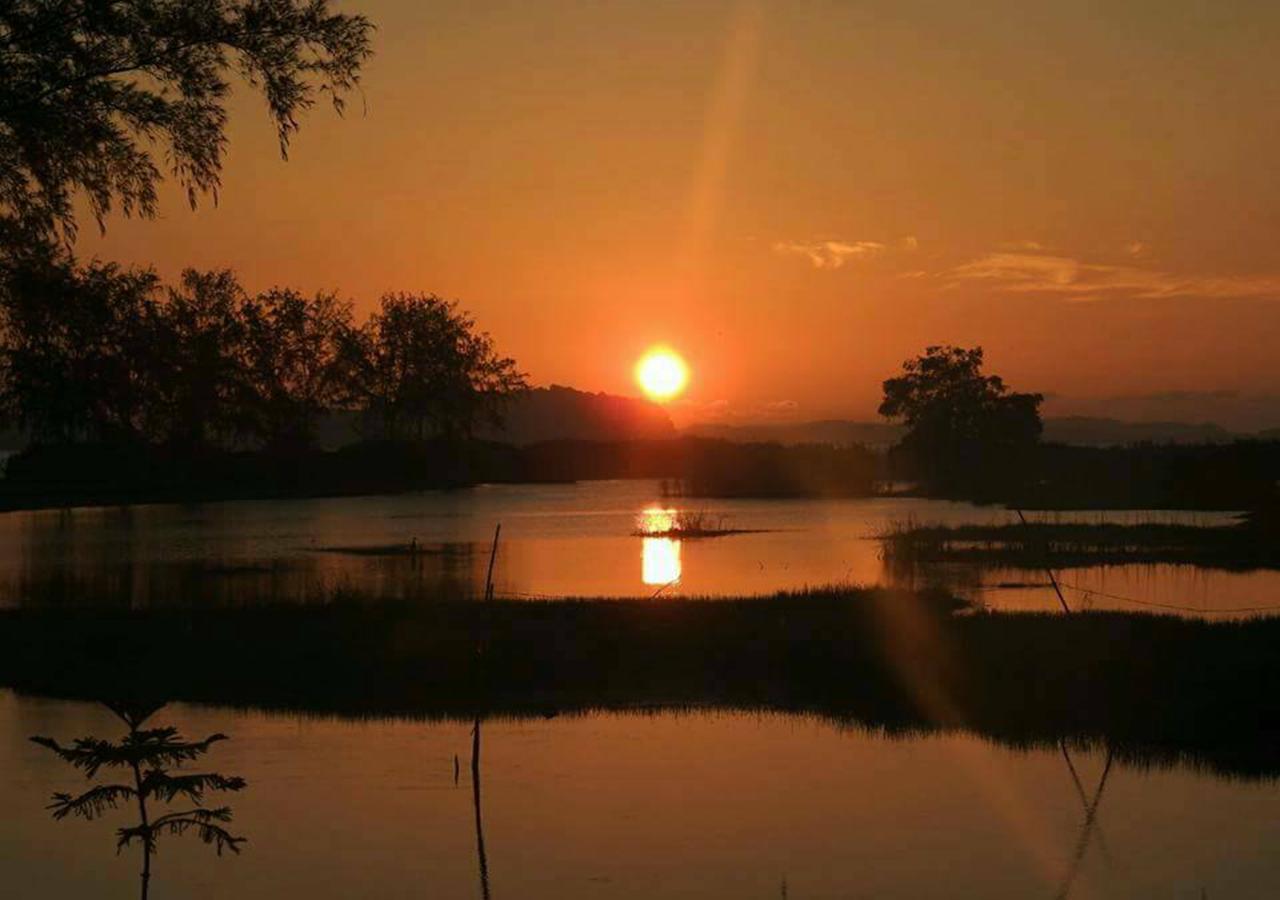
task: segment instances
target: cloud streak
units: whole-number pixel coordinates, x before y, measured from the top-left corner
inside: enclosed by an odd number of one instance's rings
[[[773,250],[779,254],[800,256],[808,259],[815,269],[840,269],[849,261],[865,261],[892,251],[910,253],[919,249],[919,240],[913,235],[908,235],[897,240],[891,245],[881,241],[860,240],[856,241],[841,240],[791,241],[778,241],[773,246]]]
[[[1123,297],[1146,299],[1185,297],[1228,299],[1280,297],[1280,276],[1266,275],[1219,276],[1189,276],[1133,266],[1087,263],[1071,257],[1041,254],[998,252],[977,259],[951,270],[950,274],[957,282],[983,282],[1005,292],[1054,294],[1077,300]]]
[[[881,255],[886,249],[886,244],[874,241],[862,241],[850,242],[838,240],[826,240],[810,242],[776,242],[773,247],[775,252],[787,255],[799,255],[807,258],[816,269],[838,269],[844,266],[848,259],[862,260]]]

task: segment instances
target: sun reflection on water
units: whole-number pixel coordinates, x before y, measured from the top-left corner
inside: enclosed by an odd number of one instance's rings
[[[647,586],[664,586],[678,582],[682,574],[681,551],[681,542],[668,538],[644,538],[642,542],[642,581]]]
[[[678,511],[674,509],[655,506],[645,508],[639,515],[637,523],[638,530],[641,534],[650,535],[662,535],[670,531],[676,526]]]
[[[678,583],[682,576],[681,545],[680,540],[662,536],[670,532],[677,524],[678,510],[653,506],[645,509],[638,515],[637,530],[642,535],[653,535],[644,537],[642,541],[642,581],[646,586],[661,587]]]

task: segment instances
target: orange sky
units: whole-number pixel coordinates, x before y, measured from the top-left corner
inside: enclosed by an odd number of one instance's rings
[[[1050,413],[1085,409],[1087,399],[1175,391],[1240,392],[1236,405],[1280,394],[1280,257],[1280,117],[1280,7],[1272,3],[1142,0],[1113,3],[921,0],[510,0],[348,0],[339,7],[368,14],[380,27],[364,90],[343,120],[317,107],[283,163],[259,97],[237,94],[221,202],[190,213],[177,190],[165,193],[160,221],[109,220],[106,238],[85,227],[78,251],[175,272],[185,266],[236,268],[251,289],[277,284],[340,290],[367,310],[385,289],[431,291],[459,299],[536,381],[633,394],[633,362],[649,343],[671,344],[688,359],[695,377],[675,412],[679,420],[872,417],[882,379],[929,342],[980,343],[1013,386],[1051,393]]]

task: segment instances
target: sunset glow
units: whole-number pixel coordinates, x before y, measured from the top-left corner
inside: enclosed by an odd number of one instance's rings
[[[653,348],[637,363],[635,374],[637,383],[649,398],[658,402],[664,402],[674,398],[683,392],[687,384],[689,376],[688,368],[683,359],[676,353],[666,348]]]
[[[748,0],[480,3],[462,0],[0,0],[0,714],[0,882],[41,900],[195,895],[326,900],[400,893],[483,898],[866,896],[1280,897],[1280,771],[1274,686],[1280,676],[1280,199],[1280,2],[1009,0]]]
[[[80,228],[77,253],[177,276],[185,267],[233,266],[251,291],[278,285],[337,292],[365,316],[387,288],[416,287],[456,298],[535,382],[620,394],[634,389],[635,340],[677,340],[696,377],[698,396],[744,422],[775,416],[777,400],[795,401],[798,418],[875,420],[881,382],[905,357],[938,340],[984,347],[1005,378],[1048,394],[1046,414],[1213,422],[1248,432],[1275,426],[1273,345],[1280,339],[1280,268],[1273,253],[1280,180],[1269,176],[1280,138],[1264,111],[1272,106],[1270,35],[1280,34],[1280,5],[1250,4],[1247,17],[1220,3],[1110,4],[1105,15],[1059,0],[1033,6],[998,0],[988,20],[943,2],[584,4],[561,0],[489,9],[477,22],[472,4],[369,0],[341,5],[376,22],[376,55],[347,117],[309,110],[288,163],[280,161],[277,135],[253,91],[233,92],[227,109],[235,134],[217,203],[189,212],[183,188],[168,178],[159,187],[163,229],[140,217],[109,216],[106,229]],[[1146,337],[1121,357],[1100,347],[1096,335],[1139,328]],[[857,105],[818,85],[863,85],[869,96]],[[652,334],[653,322],[679,323],[678,334]],[[707,416],[692,406],[676,416],[682,425]],[[875,335],[849,352],[851,335]]]

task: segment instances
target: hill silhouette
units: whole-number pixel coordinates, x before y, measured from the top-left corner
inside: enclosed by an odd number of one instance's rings
[[[1073,416],[1045,419],[1043,438],[1046,442],[1087,446],[1123,446],[1142,442],[1184,444],[1227,443],[1242,438],[1275,439],[1280,429],[1274,429],[1254,435],[1232,432],[1214,423],[1158,422],[1135,422],[1109,418]],[[807,422],[746,425],[697,424],[682,430],[685,435],[716,438],[737,442],[775,442],[785,444],[827,443],[834,444],[861,444],[874,448],[885,448],[899,440],[904,432],[900,426],[879,422],[863,422],[851,420],[820,420]]]
[[[559,385],[544,388],[535,388],[517,395],[507,407],[502,427],[480,432],[480,437],[520,445],[550,440],[651,440],[677,437],[677,431],[663,407],[649,401],[604,393],[590,393]]]
[[[506,405],[501,426],[482,425],[474,435],[483,440],[522,446],[549,441],[646,441],[673,438],[679,436],[667,412],[656,404],[645,400],[604,393],[592,393],[558,385],[542,388],[533,388],[514,395]],[[336,449],[362,440],[358,416],[348,412],[337,412],[325,417],[318,430],[319,446],[328,449]]]

